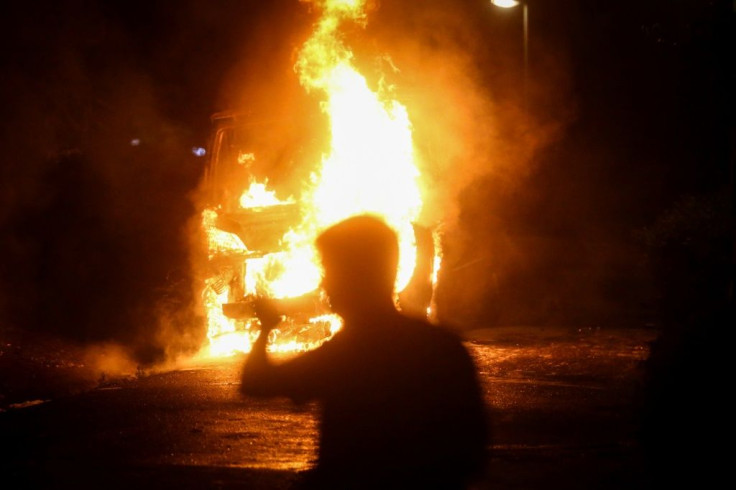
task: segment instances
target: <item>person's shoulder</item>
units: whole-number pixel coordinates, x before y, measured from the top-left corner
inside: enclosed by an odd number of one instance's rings
[[[404,324],[405,333],[400,344],[405,348],[405,352],[412,352],[406,356],[416,360],[432,372],[439,370],[444,373],[454,373],[459,376],[463,376],[474,371],[474,363],[470,352],[465,344],[459,331],[443,323],[434,323],[420,319],[410,318]]]

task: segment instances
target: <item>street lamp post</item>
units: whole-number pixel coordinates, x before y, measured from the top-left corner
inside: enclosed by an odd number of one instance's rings
[[[529,17],[528,12],[528,5],[526,1],[506,0],[489,0],[494,5],[503,8],[513,8],[521,5],[522,9],[522,23],[523,45],[523,90],[524,104],[526,105],[527,102],[529,70],[528,41],[528,21]]]

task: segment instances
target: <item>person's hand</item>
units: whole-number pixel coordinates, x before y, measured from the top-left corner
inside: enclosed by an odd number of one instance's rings
[[[253,301],[253,305],[255,313],[261,325],[261,333],[265,336],[277,325],[281,322],[283,316],[279,313],[274,301],[268,297],[262,296],[256,296]]]

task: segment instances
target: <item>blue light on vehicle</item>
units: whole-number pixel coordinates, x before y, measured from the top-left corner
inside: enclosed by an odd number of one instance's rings
[[[202,147],[193,147],[192,150],[192,154],[198,157],[201,157],[206,155],[206,149]]]

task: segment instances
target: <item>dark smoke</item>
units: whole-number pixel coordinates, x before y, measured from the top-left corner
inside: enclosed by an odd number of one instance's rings
[[[206,2],[202,0],[135,2],[65,0],[48,5],[31,2],[6,9],[3,16],[1,65],[3,74],[0,97],[6,121],[0,134],[3,154],[0,202],[3,268],[0,293],[3,328],[20,328],[61,336],[84,344],[102,345],[93,352],[123,352],[145,366],[197,350],[204,339],[205,329],[192,276],[192,256],[202,252],[191,244],[198,231],[198,210],[195,196],[204,168],[204,159],[193,156],[191,148],[206,145],[212,112],[237,106],[236,100],[219,98],[228,73],[259,52],[264,54],[245,79],[267,84],[276,71],[290,72],[289,53],[276,59],[271,55],[288,33],[298,36],[298,25],[307,13],[294,1],[254,2]],[[258,98],[250,98],[242,104],[255,108]],[[293,105],[283,104],[280,111],[293,110]]]
[[[436,0],[422,3],[402,2],[383,4],[370,28],[376,37],[378,48],[386,52],[397,69],[389,79],[389,83],[395,83],[406,100],[415,130],[415,139],[429,183],[425,191],[426,205],[423,218],[427,224],[438,226],[442,230],[444,254],[437,299],[440,317],[451,323],[486,326],[498,323],[539,323],[523,298],[508,295],[512,282],[522,271],[536,267],[525,263],[533,245],[523,236],[515,234],[516,223],[508,210],[527,204],[516,200],[540,165],[539,154],[561,136],[575,114],[569,74],[569,62],[558,45],[538,41],[534,51],[535,77],[527,79],[524,90],[521,11],[494,11],[489,2],[452,2]],[[528,308],[527,313],[513,318],[511,310]]]
[[[486,0],[373,1],[367,26],[347,29],[344,40],[355,50],[355,62],[373,85],[394,85],[414,124],[416,144],[429,180],[424,225],[439,225],[445,232],[445,253],[440,285],[441,315],[466,324],[592,324],[643,319],[650,292],[634,234],[689,191],[709,192],[716,182],[728,182],[724,89],[719,19],[713,7],[690,2],[618,2],[601,5],[574,0],[530,2],[529,80],[523,91],[520,12],[494,10]],[[140,362],[148,363],[196,349],[205,335],[191,281],[191,230],[197,226],[198,202],[193,198],[204,164],[189,151],[206,140],[210,113],[228,108],[245,111],[266,130],[259,132],[265,146],[305,147],[317,155],[325,142],[311,136],[326,124],[317,99],[299,86],[293,71],[295,52],[308,35],[316,13],[299,1],[241,2],[195,0],[138,2],[64,0],[53,4],[29,2],[6,9],[2,17],[0,102],[3,112],[0,211],[2,272],[0,283],[1,325],[55,333],[83,342],[118,342]],[[266,170],[283,198],[296,193],[312,169],[294,163],[307,157],[282,154]]]
[[[535,61],[542,76],[529,82],[528,93],[521,90],[521,24],[494,19],[489,2],[435,0],[423,2],[369,2],[366,25],[343,25],[344,43],[353,50],[355,63],[374,88],[391,86],[395,97],[407,107],[414,129],[415,144],[422,164],[425,200],[421,224],[443,230],[446,242],[439,305],[446,320],[468,323],[489,322],[489,299],[495,302],[499,283],[519,272],[523,244],[510,234],[502,215],[540,163],[535,159],[540,151],[558,138],[574,115],[567,61],[558,46],[537,46]],[[229,75],[223,94],[224,107],[236,107],[253,115],[254,124],[264,124],[258,145],[283,152],[264,173],[283,197],[296,195],[320,160],[320,151],[311,152],[312,160],[282,149],[298,145],[322,148],[313,135],[327,132],[326,122],[319,109],[320,94],[306,94],[292,68],[300,46],[308,36],[319,9],[319,1],[295,9],[275,12],[254,29],[252,41]],[[527,113],[528,95],[543,110]]]
[[[197,346],[202,337],[201,323],[191,314],[192,296],[189,279],[187,225],[194,211],[187,196],[199,179],[201,164],[189,151],[199,138],[168,110],[175,98],[148,73],[141,52],[149,47],[114,6],[74,1],[16,7],[3,18],[3,43],[2,66],[4,77],[0,95],[6,118],[0,138],[3,154],[0,223],[2,227],[2,324],[8,326],[52,334],[83,343],[119,342],[137,362],[150,363]],[[128,13],[145,25],[146,12]],[[174,332],[174,343],[163,338]]]
[[[653,282],[645,248],[637,236],[639,229],[656,221],[683,194],[722,193],[733,175],[730,96],[732,11],[727,2],[617,2],[600,5],[581,1],[529,2],[529,74],[524,84],[520,10],[496,10],[486,1],[453,2],[438,0],[425,2],[382,2],[368,28],[370,41],[361,53],[365,67],[378,64],[367,52],[386,52],[398,70],[386,77],[401,89],[414,122],[416,139],[433,183],[427,191],[431,205],[424,219],[445,223],[446,253],[441,278],[440,315],[475,325],[517,324],[597,326],[650,324],[657,321],[656,300],[660,293]]]

